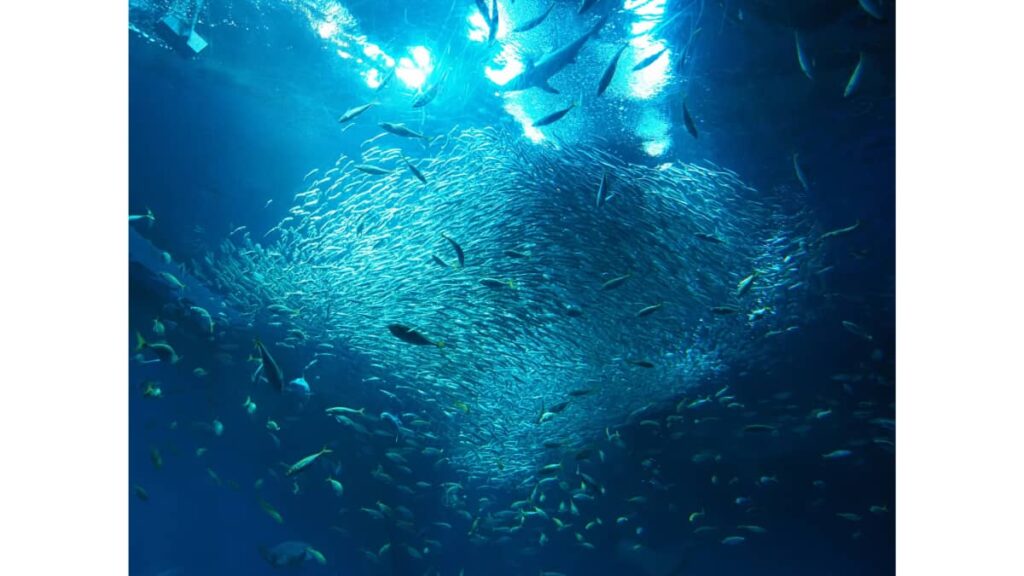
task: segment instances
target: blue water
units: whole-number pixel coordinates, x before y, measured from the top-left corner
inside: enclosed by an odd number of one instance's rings
[[[201,9],[196,29],[210,44],[195,56],[161,35],[158,19],[191,3],[132,1],[130,15],[130,214],[154,211],[156,223],[131,223],[130,380],[130,569],[132,574],[518,574],[883,574],[895,571],[895,456],[883,439],[894,442],[895,403],[895,26],[890,3],[884,20],[873,19],[854,1],[599,1],[582,16],[575,0],[556,0],[550,19],[528,33],[501,33],[493,45],[471,35],[480,22],[475,2],[210,0]],[[494,514],[530,497],[532,468],[478,465],[459,453],[475,443],[483,451],[499,438],[469,438],[457,424],[440,426],[430,445],[445,449],[456,461],[444,466],[416,451],[409,459],[410,477],[399,475],[384,455],[399,443],[391,438],[344,433],[323,408],[341,405],[422,414],[434,409],[398,389],[400,400],[387,400],[366,377],[379,374],[373,350],[343,336],[331,342],[338,354],[309,374],[313,396],[307,399],[274,393],[266,382],[253,383],[253,337],[263,337],[290,379],[298,376],[316,341],[295,349],[273,347],[264,318],[253,319],[245,307],[221,304],[232,292],[213,285],[200,261],[241,225],[256,242],[287,215],[310,169],[332,167],[340,153],[358,159],[363,141],[379,133],[378,121],[398,121],[432,135],[467,129],[492,129],[527,146],[596,147],[624,162],[653,167],[667,162],[706,163],[728,170],[794,216],[793,235],[812,239],[859,221],[858,229],[821,243],[805,266],[833,267],[803,287],[779,287],[775,296],[792,294],[790,319],[799,329],[771,339],[742,331],[717,345],[725,361],[683,394],[645,390],[623,414],[602,413],[594,430],[574,406],[548,424],[570,427],[601,454],[581,463],[605,490],[579,505],[580,516],[557,508],[581,482],[571,450],[559,476],[568,489],[533,504],[571,527],[531,515],[516,532],[493,531]],[[574,40],[604,13],[613,13],[606,27],[553,82],[562,95],[530,90],[506,95],[491,77],[511,53],[521,62]],[[628,49],[607,93],[593,97],[598,76],[644,13],[669,23],[637,50],[645,55],[666,45],[671,63],[644,70],[647,82],[630,84],[637,56]],[[324,555],[326,566],[308,557],[297,567],[273,567],[261,551],[287,541],[302,541]],[[173,364],[135,358],[136,331],[152,342],[166,339],[182,359]],[[500,0],[501,28],[545,11],[548,0]],[[674,408],[726,387],[745,408]],[[291,481],[285,467],[329,442],[334,452]],[[538,138],[528,123],[575,100],[581,104]],[[378,104],[344,132],[336,119],[344,110],[372,101]],[[814,62],[813,81],[801,73],[794,45],[794,27]],[[379,46],[403,72],[378,92],[371,88],[391,67],[367,45]],[[402,484],[430,483],[409,495],[371,473],[381,465]],[[378,521],[359,508],[379,509],[377,502],[411,511],[410,525],[397,512]],[[468,411],[442,406],[456,424],[498,406],[467,406]],[[419,110],[410,105],[420,91],[443,79],[437,98]],[[860,86],[848,99],[842,94],[861,53],[865,63]],[[187,311],[198,305],[214,313],[213,336]],[[701,134],[694,140],[682,125],[684,98]],[[683,415],[682,437],[671,438],[668,416]],[[189,287],[180,293],[157,275],[169,271]],[[793,172],[794,151],[810,184],[804,191]],[[750,423],[771,424],[776,433],[739,433]],[[870,341],[841,327],[844,319],[867,329]],[[163,398],[145,397],[144,382],[159,382]],[[622,442],[608,441],[605,418],[614,420]],[[848,458],[827,461],[821,455],[840,449],[852,451]],[[345,485],[340,498],[324,480],[329,474]],[[455,503],[445,496],[444,483],[460,483]],[[265,425],[269,417],[281,426],[277,445]],[[261,499],[280,512],[280,524],[260,506]],[[430,66],[416,61],[416,46],[428,51]],[[731,534],[746,538],[739,546],[720,543]],[[163,338],[153,333],[154,317],[167,327]],[[251,416],[242,405],[248,395],[258,406]],[[632,407],[647,404],[650,410],[630,418]],[[829,407],[832,415],[818,419],[813,411]],[[543,389],[543,368],[531,375]],[[697,453],[721,456],[696,463]]]

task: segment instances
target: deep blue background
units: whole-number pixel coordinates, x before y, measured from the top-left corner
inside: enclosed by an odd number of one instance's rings
[[[702,61],[688,105],[699,115],[702,156],[731,169],[756,188],[795,187],[790,154],[798,149],[812,186],[806,200],[825,230],[862,220],[859,232],[831,244],[833,271],[819,301],[810,303],[823,318],[791,338],[784,367],[770,374],[740,366],[728,379],[737,395],[750,405],[783,391],[793,392],[789,403],[813,406],[823,397],[840,398],[847,415],[862,401],[893,403],[894,303],[895,38],[893,21],[876,22],[858,8],[856,0],[826,2],[729,2],[727,11],[709,2],[699,46]],[[184,262],[240,224],[263,230],[279,221],[310,167],[328,165],[374,132],[367,128],[340,134],[336,115],[368,98],[364,87],[346,78],[340,62],[313,34],[304,18],[285,6],[213,2],[204,18],[209,51],[194,61],[130,34],[130,211],[135,214],[151,207],[159,224],[142,232],[157,246]],[[372,541],[374,551],[389,535],[354,506],[375,502],[380,487],[366,478],[376,461],[359,446],[347,447],[341,474],[347,497],[327,507],[309,502],[335,502],[326,485],[306,481],[303,498],[295,498],[280,484],[268,481],[260,494],[284,515],[285,524],[275,525],[256,503],[253,479],[265,474],[273,444],[267,434],[254,434],[236,397],[253,365],[219,367],[207,342],[197,337],[176,340],[176,349],[188,359],[177,366],[132,365],[130,408],[130,483],[145,486],[151,498],[145,502],[131,498],[131,573],[149,575],[181,567],[180,574],[272,573],[256,547],[286,540],[306,540],[328,556],[328,568],[307,568],[308,573],[369,574],[358,547]],[[708,484],[709,471],[693,464],[677,445],[637,431],[626,431],[630,450],[610,455],[602,480],[623,498],[639,493],[638,463],[653,454],[661,469],[660,477],[677,485],[641,517],[647,544],[676,553],[664,566],[686,557],[683,574],[880,574],[893,572],[895,548],[894,516],[874,517],[866,512],[870,504],[894,504],[894,458],[878,449],[836,467],[824,465],[819,455],[856,439],[869,439],[879,431],[848,415],[804,439],[742,439],[725,426],[707,428],[699,446],[730,454],[727,466],[745,477],[778,474],[781,484],[750,495],[761,510],[756,522],[771,531],[736,548],[721,546],[714,537],[694,546],[685,518],[696,499],[724,511],[733,493]],[[442,573],[532,574],[543,568],[573,574],[634,573],[619,560],[623,531],[606,530],[589,555],[570,545],[572,530],[556,535],[540,557],[512,566],[514,547],[469,545],[465,525],[429,502],[413,508],[421,523],[435,517],[457,525],[443,541]],[[350,6],[366,28],[400,41],[413,33],[404,21],[435,23],[448,4],[385,2]],[[337,431],[320,415],[325,399],[316,398],[302,410],[276,404],[265,391],[255,391],[259,422],[270,416],[293,428],[292,438],[322,438]],[[131,329],[147,332],[155,315],[173,322],[176,312],[164,307],[170,296],[140,266],[132,265]],[[482,83],[471,110],[458,112],[461,125],[510,122]],[[791,25],[798,24],[817,59],[816,82],[809,82],[797,68]],[[870,57],[861,93],[851,101],[841,98],[845,82],[861,51]],[[888,384],[861,384],[847,393],[829,375],[863,370],[883,375]],[[870,327],[877,340],[869,344],[835,328],[842,318]],[[142,398],[137,389],[145,379],[160,379],[167,398],[157,401]],[[361,359],[353,359],[341,373],[322,376],[336,382],[358,382]],[[424,567],[399,558],[380,573],[422,574]],[[815,507],[811,480],[827,481],[829,504]],[[416,478],[436,483],[452,479],[423,465]],[[225,434],[217,439],[195,423],[222,420]],[[835,511],[856,511],[866,518],[857,525],[842,523]],[[148,456],[152,446],[160,449],[165,465],[157,471]],[[373,404],[354,387],[347,405]],[[284,446],[283,454],[313,452],[320,446]],[[191,369],[199,364],[211,372],[205,379],[192,378]],[[597,509],[607,522],[626,510]],[[236,335],[244,358],[251,335]],[[217,485],[205,469],[212,468],[225,484]],[[196,446],[209,447],[205,456],[195,457]],[[348,537],[328,528],[333,524],[350,532]],[[622,155],[644,160],[629,149]],[[299,360],[282,355],[286,366]]]

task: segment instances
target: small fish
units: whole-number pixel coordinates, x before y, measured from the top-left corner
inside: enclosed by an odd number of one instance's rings
[[[146,221],[147,225],[150,226],[155,222],[155,217],[152,211],[147,207],[146,214],[138,215],[129,215],[129,222]]]
[[[865,339],[869,341],[873,341],[873,336],[864,328],[850,321],[843,320],[842,323],[842,327],[852,334],[856,335]]]
[[[161,362],[175,364],[179,362],[181,358],[170,345],[165,342],[148,343],[141,334],[137,331],[136,340],[136,352],[140,352],[147,349],[153,351]]]
[[[605,291],[610,290],[617,288],[622,285],[625,281],[631,277],[632,273],[629,273],[613,278],[603,283],[600,289],[601,291]]]
[[[763,534],[768,533],[766,529],[760,526],[752,525],[740,525],[736,528],[740,530],[745,530],[752,533],[759,534]]]
[[[860,53],[858,62],[849,79],[846,86],[843,97],[848,98],[854,94],[858,88],[862,79],[864,62],[864,54]]]
[[[549,464],[544,466],[538,471],[538,475],[547,476],[559,473],[562,469],[562,463],[556,463],[554,464]]]
[[[439,347],[444,347],[444,342],[434,342],[415,329],[411,327],[401,324],[394,323],[387,326],[392,335],[405,342],[416,345],[431,345]]]
[[[877,515],[881,515],[885,514],[889,512],[887,506],[872,505],[869,509],[870,512]]]
[[[666,47],[645,58],[633,67],[632,71],[635,72],[642,70],[649,66],[659,59],[662,55],[668,51],[668,47]]]
[[[354,119],[372,107],[374,103],[363,104],[349,109],[338,118],[338,123],[345,123]]]
[[[639,359],[628,359],[627,363],[631,365],[646,368],[654,368],[655,366],[653,363],[647,360]]]
[[[191,306],[190,310],[203,322],[204,326],[209,333],[213,335],[214,329],[214,323],[211,315],[206,309],[199,306]]]
[[[577,106],[577,101],[572,101],[568,107],[554,112],[547,115],[538,120],[533,123],[533,127],[543,127],[554,123],[562,118],[570,111]]]
[[[150,381],[144,383],[143,395],[147,398],[162,398],[162,391],[158,383]]]
[[[301,472],[310,466],[320,457],[325,454],[333,452],[325,446],[319,452],[312,454],[301,459],[289,467],[285,474],[287,476],[292,476]]]
[[[444,76],[441,80],[434,84],[428,89],[417,96],[414,100],[412,106],[414,108],[421,108],[426,106],[435,99],[438,93],[440,85],[444,80]]]
[[[378,125],[387,132],[397,136],[409,138],[415,138],[424,140],[428,140],[430,139],[426,136],[409,128],[403,124],[399,123],[380,122]]]
[[[259,338],[255,338],[254,344],[259,354],[261,363],[259,371],[275,389],[280,392],[284,389],[285,380],[283,372]]]
[[[705,517],[705,513],[703,509],[699,512],[692,512],[689,516],[689,522],[694,523],[701,520]]]
[[[600,78],[597,90],[597,96],[601,96],[608,87],[614,77],[617,68],[617,64],[628,44],[624,44],[619,49],[609,63]]]
[[[738,545],[743,543],[747,540],[741,536],[728,536],[721,541],[722,544],[727,545]]]
[[[260,499],[259,498],[258,502],[260,506],[273,520],[279,524],[283,524],[283,519],[280,513],[270,504],[264,500]]]
[[[820,236],[819,240],[822,240],[833,237],[848,233],[858,229],[860,222],[858,219],[855,223],[849,226],[833,230],[825,233]]]
[[[547,18],[555,6],[555,2],[553,0],[546,10],[538,16],[528,20],[513,30],[515,32],[525,32],[537,27]]]
[[[153,323],[152,329],[153,333],[159,336],[163,336],[166,331],[164,324],[160,320],[159,318],[154,318]]]
[[[138,498],[143,501],[149,501],[149,494],[142,486],[136,485],[133,487],[133,491]]]
[[[754,280],[757,274],[758,273],[754,272],[740,281],[737,286],[736,293],[736,297],[742,297],[752,286]]]
[[[823,454],[822,458],[828,460],[834,460],[846,458],[852,455],[852,452],[849,450],[843,449],[839,449],[826,454]]]
[[[739,312],[738,308],[731,306],[716,306],[711,308],[711,312],[716,315],[731,315]]]
[[[168,272],[165,271],[160,273],[160,277],[162,278],[173,287],[181,291],[185,291],[186,287],[176,276]]]
[[[326,565],[326,559],[323,554],[311,547],[307,546],[305,550],[306,555],[310,557],[320,565]]]
[[[596,205],[599,209],[604,204],[607,199],[608,191],[610,186],[607,171],[602,172],[602,178],[599,185],[596,198]]]
[[[809,191],[809,185],[805,175],[800,165],[799,160],[799,153],[794,153],[792,157],[793,168],[797,178],[802,187],[805,191]]]
[[[412,174],[419,180],[424,184],[427,184],[427,180],[421,171],[414,165],[403,155],[402,158],[407,167]]]
[[[773,432],[777,429],[773,426],[762,424],[750,424],[743,427],[743,433],[756,433]]]
[[[794,35],[798,61],[800,67],[807,78],[813,81],[813,75],[811,69],[811,64],[804,50],[800,35],[798,31],[794,30]]]
[[[355,169],[368,174],[375,175],[386,175],[391,173],[391,170],[367,164],[358,164],[354,166]]]
[[[697,232],[693,234],[697,238],[703,241],[716,244],[724,244],[724,241],[720,238],[711,234],[701,232]]]
[[[836,516],[845,520],[853,522],[858,522],[862,520],[862,518],[859,514],[846,512],[844,513],[837,513]]]
[[[514,280],[501,280],[493,278],[483,278],[479,280],[480,284],[486,287],[498,289],[505,288],[509,288],[516,289],[516,284]]]
[[[693,119],[689,111],[685,101],[684,101],[683,105],[684,119],[684,123],[687,130],[696,140],[698,137],[698,132]]]
[[[463,268],[465,265],[465,257],[464,252],[461,246],[452,238],[446,234],[442,233],[442,237],[448,241],[451,245],[455,251],[457,256],[460,268]]]
[[[365,408],[361,408],[357,410],[348,407],[339,406],[325,409],[326,414],[330,415],[341,414],[351,414],[363,416],[365,415]]]
[[[343,496],[344,490],[343,484],[332,477],[325,478],[325,480],[330,486],[336,495],[339,497]]]
[[[652,314],[663,307],[664,303],[660,303],[648,306],[647,306],[638,311],[634,316],[638,318],[648,316]]]

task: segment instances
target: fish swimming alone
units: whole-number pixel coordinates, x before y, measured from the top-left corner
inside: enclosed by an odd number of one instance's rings
[[[435,342],[429,339],[417,330],[411,327],[402,324],[392,323],[387,326],[392,335],[405,342],[415,345],[430,345],[443,347],[443,342]]]
[[[667,46],[645,58],[635,65],[632,70],[633,72],[637,72],[642,70],[648,67],[660,58],[664,54],[668,51]]]
[[[520,91],[535,87],[554,94],[560,93],[550,85],[550,78],[575,61],[583,47],[591,37],[595,36],[607,20],[609,16],[605,16],[590,29],[574,41],[563,47],[545,55],[535,62],[527,61],[525,70],[511,80],[505,87],[506,91]]]
[[[142,334],[137,332],[136,337],[136,352],[140,352],[147,349],[154,352],[161,362],[175,364],[179,362],[181,357],[177,355],[173,347],[165,342],[161,342],[151,343],[146,341]]]
[[[684,120],[685,126],[688,132],[696,139],[698,138],[698,132],[694,121],[689,111],[685,101],[684,100],[683,106]]]
[[[333,452],[328,448],[325,445],[321,450],[301,459],[289,467],[285,474],[287,476],[293,476],[305,470],[318,459],[325,454]]]
[[[604,71],[599,81],[597,92],[597,96],[601,96],[606,91],[614,77],[617,68],[617,64],[628,44],[623,44],[615,54]]]
[[[442,237],[450,243],[456,253],[460,268],[463,268],[465,265],[465,257],[464,252],[461,246],[452,238],[449,235],[442,233]]]
[[[843,98],[848,98],[856,92],[860,85],[863,73],[864,63],[865,58],[863,53],[860,53],[857,65],[856,66],[850,76],[843,94]]]
[[[258,373],[265,377],[270,384],[279,392],[283,391],[284,385],[284,376],[283,372],[259,338],[255,338],[254,344],[259,354],[261,364]]]
[[[600,290],[605,291],[614,289],[622,285],[628,279],[633,275],[628,273],[623,275],[613,278],[607,281],[602,284]]]
[[[798,63],[802,71],[809,80],[814,80],[812,72],[812,65],[805,52],[799,32],[800,31],[794,30],[794,34]]]
[[[562,118],[570,111],[578,105],[574,100],[568,107],[549,114],[541,118],[532,124],[535,127],[543,127],[554,123]]]
[[[419,180],[424,184],[426,184],[427,180],[421,171],[414,165],[403,155],[402,158],[407,167],[412,174]]]
[[[363,105],[354,107],[349,109],[338,118],[338,123],[345,123],[354,119],[372,107],[375,103],[369,103]]]
[[[526,21],[521,25],[516,27],[513,31],[516,32],[525,32],[533,29],[540,25],[548,16],[554,8],[556,3],[552,0],[547,9],[538,16]]]
[[[423,134],[415,131],[409,128],[404,124],[400,123],[380,122],[379,127],[391,134],[402,137],[429,140],[429,138]]]

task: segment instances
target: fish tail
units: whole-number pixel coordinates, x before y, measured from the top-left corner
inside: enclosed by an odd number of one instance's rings
[[[136,352],[142,351],[147,345],[146,341],[140,332],[136,332]]]

